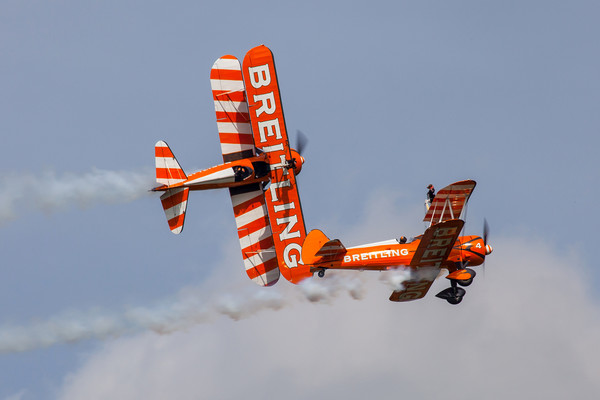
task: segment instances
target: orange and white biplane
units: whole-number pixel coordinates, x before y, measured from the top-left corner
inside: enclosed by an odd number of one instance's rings
[[[492,249],[487,243],[487,233],[482,237],[470,236],[458,237],[463,225],[460,215],[475,185],[474,181],[458,182],[439,191],[424,218],[431,224],[424,234],[407,244],[394,240],[349,248],[344,247],[339,240],[329,240],[320,230],[313,230],[307,236],[296,180],[304,163],[300,142],[297,150],[290,149],[272,52],[265,46],[258,46],[247,52],[242,64],[232,55],[220,57],[212,66],[210,79],[224,164],[186,175],[166,143],[160,140],[155,146],[156,175],[159,186],[151,190],[162,192],[161,200],[171,231],[177,235],[183,229],[189,191],[222,188],[229,188],[245,269],[250,279],[262,286],[273,286],[282,274],[291,283],[298,283],[316,273],[322,277],[327,269],[383,270],[406,267],[412,273],[402,288],[393,292],[390,301],[413,301],[424,296],[442,268],[449,270],[451,287],[437,295],[454,304],[461,301],[465,291],[459,287],[469,285],[476,273],[466,266],[480,265]]]
[[[428,229],[421,235],[408,242],[396,239],[346,248],[338,239],[330,240],[321,230],[313,230],[307,235],[302,250],[302,261],[322,277],[326,269],[355,270],[389,270],[401,268],[410,272],[410,278],[402,282],[402,287],[392,293],[389,300],[400,302],[419,299],[425,296],[434,281],[443,269],[447,270],[451,286],[436,295],[452,304],[460,303],[466,291],[458,286],[469,286],[477,273],[469,267],[483,264],[486,256],[492,252],[492,246],[487,244],[488,228],[485,222],[483,237],[475,236],[459,236],[465,222],[460,217],[469,198],[476,184],[472,179],[454,183],[440,190],[431,203],[423,221],[429,223]]]

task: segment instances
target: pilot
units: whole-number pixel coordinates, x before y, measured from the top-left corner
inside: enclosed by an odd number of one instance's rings
[[[405,236],[401,236],[398,240],[399,243],[401,244],[405,244],[407,242],[407,238]]]

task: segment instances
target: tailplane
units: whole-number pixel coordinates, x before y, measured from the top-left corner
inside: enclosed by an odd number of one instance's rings
[[[189,192],[189,188],[185,187],[167,189],[164,194],[160,198],[169,226],[169,227],[174,234],[179,234],[183,228]]]

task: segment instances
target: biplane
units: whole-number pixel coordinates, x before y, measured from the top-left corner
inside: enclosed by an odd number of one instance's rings
[[[470,286],[477,272],[468,267],[482,265],[493,249],[487,242],[489,227],[484,221],[483,237],[475,236],[459,236],[465,223],[460,217],[476,184],[472,179],[453,183],[440,190],[431,203],[423,220],[430,225],[425,232],[409,242],[399,239],[395,239],[346,248],[338,239],[330,240],[321,230],[313,230],[307,235],[302,250],[302,262],[323,277],[326,269],[347,270],[391,270],[400,268],[410,272],[410,278],[402,282],[402,287],[394,291],[390,297],[391,301],[401,302],[419,299],[425,296],[434,281],[444,269],[448,271],[447,277],[451,286],[436,295],[452,304],[459,304],[466,292],[461,286]]]
[[[320,230],[306,231],[296,179],[304,163],[300,146],[293,150],[289,144],[272,52],[263,44],[248,51],[242,63],[234,56],[227,55],[217,59],[211,70],[210,79],[223,160],[223,164],[186,175],[168,145],[163,140],[155,144],[156,180],[161,185],[151,190],[163,193],[160,198],[171,231],[179,235],[184,225],[189,191],[225,188],[229,190],[245,269],[249,278],[261,286],[273,286],[282,274],[288,281],[297,284],[316,273],[322,278],[328,269],[383,270],[405,268],[411,271],[410,279],[390,296],[391,301],[408,301],[423,297],[442,269],[448,269],[451,287],[437,295],[453,304],[459,303],[466,292],[460,286],[468,286],[476,273],[468,267],[481,264],[492,249],[487,243],[487,233],[482,237],[470,236],[458,237],[464,223],[459,217],[475,185],[475,181],[461,181],[440,190],[428,210],[425,219],[430,225],[424,234],[407,243],[394,240],[347,248],[338,239],[330,240]]]

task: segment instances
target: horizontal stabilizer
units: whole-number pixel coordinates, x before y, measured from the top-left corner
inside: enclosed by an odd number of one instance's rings
[[[173,189],[168,189],[160,198],[171,231],[175,234],[179,234],[183,228],[189,192],[189,188],[175,188]]]
[[[315,229],[308,234],[304,242],[302,249],[302,260],[305,265],[312,265],[316,263],[327,262],[343,258],[344,255],[347,251],[339,239],[330,240],[322,231]]]

